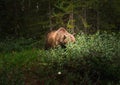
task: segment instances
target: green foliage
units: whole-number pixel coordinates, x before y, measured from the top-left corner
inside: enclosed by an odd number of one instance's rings
[[[105,85],[119,85],[120,83],[120,56],[120,52],[119,54],[120,48],[119,46],[120,42],[120,38],[119,40],[120,33],[118,34],[114,34],[101,33],[99,32],[94,35],[86,35],[82,33],[77,35],[76,36],[76,42],[75,44],[71,43],[68,44],[66,49],[61,49],[61,47],[56,48],[58,49],[42,50],[34,49],[28,50],[24,50],[20,52],[2,53],[0,55],[0,82],[1,80],[0,85],[11,85],[16,84],[21,85],[28,84],[32,84],[37,85],[35,84],[54,85],[60,85],[58,84],[67,85],[86,85],[84,84],[91,85],[95,84],[100,85],[98,84]]]
[[[43,39],[39,40],[32,38],[24,38],[23,37],[16,39],[11,39],[13,38],[10,39],[8,38],[3,41],[0,42],[0,52],[6,53],[4,52],[10,52],[19,51],[19,52],[23,50],[37,48],[43,48],[44,40]]]

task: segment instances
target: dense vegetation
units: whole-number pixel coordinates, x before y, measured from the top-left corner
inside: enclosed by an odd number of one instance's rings
[[[120,43],[120,33],[116,34],[115,33],[109,34],[105,33],[107,32],[101,33],[99,32],[93,35],[88,35],[81,33],[76,35],[76,43],[74,44],[70,43],[68,44],[66,49],[61,49],[60,47],[56,49],[46,50],[48,51],[38,49],[38,47],[36,47],[35,41],[31,43],[32,40],[26,39],[26,41],[23,39],[19,41],[14,41],[3,43],[0,44],[0,47],[4,46],[4,50],[0,55],[0,85],[29,85],[42,85],[40,84],[47,85],[94,85],[92,84],[99,85],[119,85],[120,83],[120,55],[119,50],[120,52],[120,47],[118,46]],[[29,42],[32,44],[25,44]],[[21,45],[24,44],[24,47]],[[36,42],[39,43],[41,42]],[[10,45],[13,44],[15,45]],[[8,47],[11,46],[13,47]]]
[[[0,0],[0,85],[120,85],[120,43],[120,0]],[[58,28],[60,27],[65,27],[68,32],[72,33],[76,33],[75,38],[76,36],[76,43],[74,44],[69,43],[66,49],[62,49],[59,47],[56,49],[44,50],[44,46],[45,36],[47,32]]]

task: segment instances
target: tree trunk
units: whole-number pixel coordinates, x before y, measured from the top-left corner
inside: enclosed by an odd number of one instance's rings
[[[70,27],[71,25],[70,30],[71,31],[69,32],[74,33],[74,25],[75,27],[74,18],[74,13],[73,15],[74,12],[73,7],[72,7],[71,12],[69,16],[69,22],[68,20]],[[72,5],[73,5],[73,0],[71,0]]]
[[[99,16],[99,10],[97,10],[97,30],[99,30],[100,23]]]
[[[83,8],[83,15],[85,23],[84,26],[84,32],[87,33],[87,24],[86,20],[87,20],[86,12],[86,8]]]
[[[50,26],[49,27],[51,32],[53,28],[52,24],[52,20],[51,16],[52,12],[51,5],[51,1],[49,0],[49,20]]]
[[[74,21],[73,12],[71,12],[69,17],[69,21],[70,23],[69,24],[73,27],[68,29],[71,29],[69,31],[73,33],[74,33]]]

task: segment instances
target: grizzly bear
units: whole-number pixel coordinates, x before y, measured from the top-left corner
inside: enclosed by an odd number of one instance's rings
[[[46,51],[47,49],[54,48],[60,45],[63,49],[64,48],[67,47],[65,45],[70,42],[75,42],[75,38],[74,35],[71,34],[67,32],[65,28],[61,27],[58,29],[59,30],[49,32],[46,37],[45,47]]]

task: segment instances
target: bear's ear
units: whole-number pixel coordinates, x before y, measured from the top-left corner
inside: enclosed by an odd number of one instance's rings
[[[66,32],[65,28],[61,27],[58,29],[58,32],[64,32],[62,33]]]

